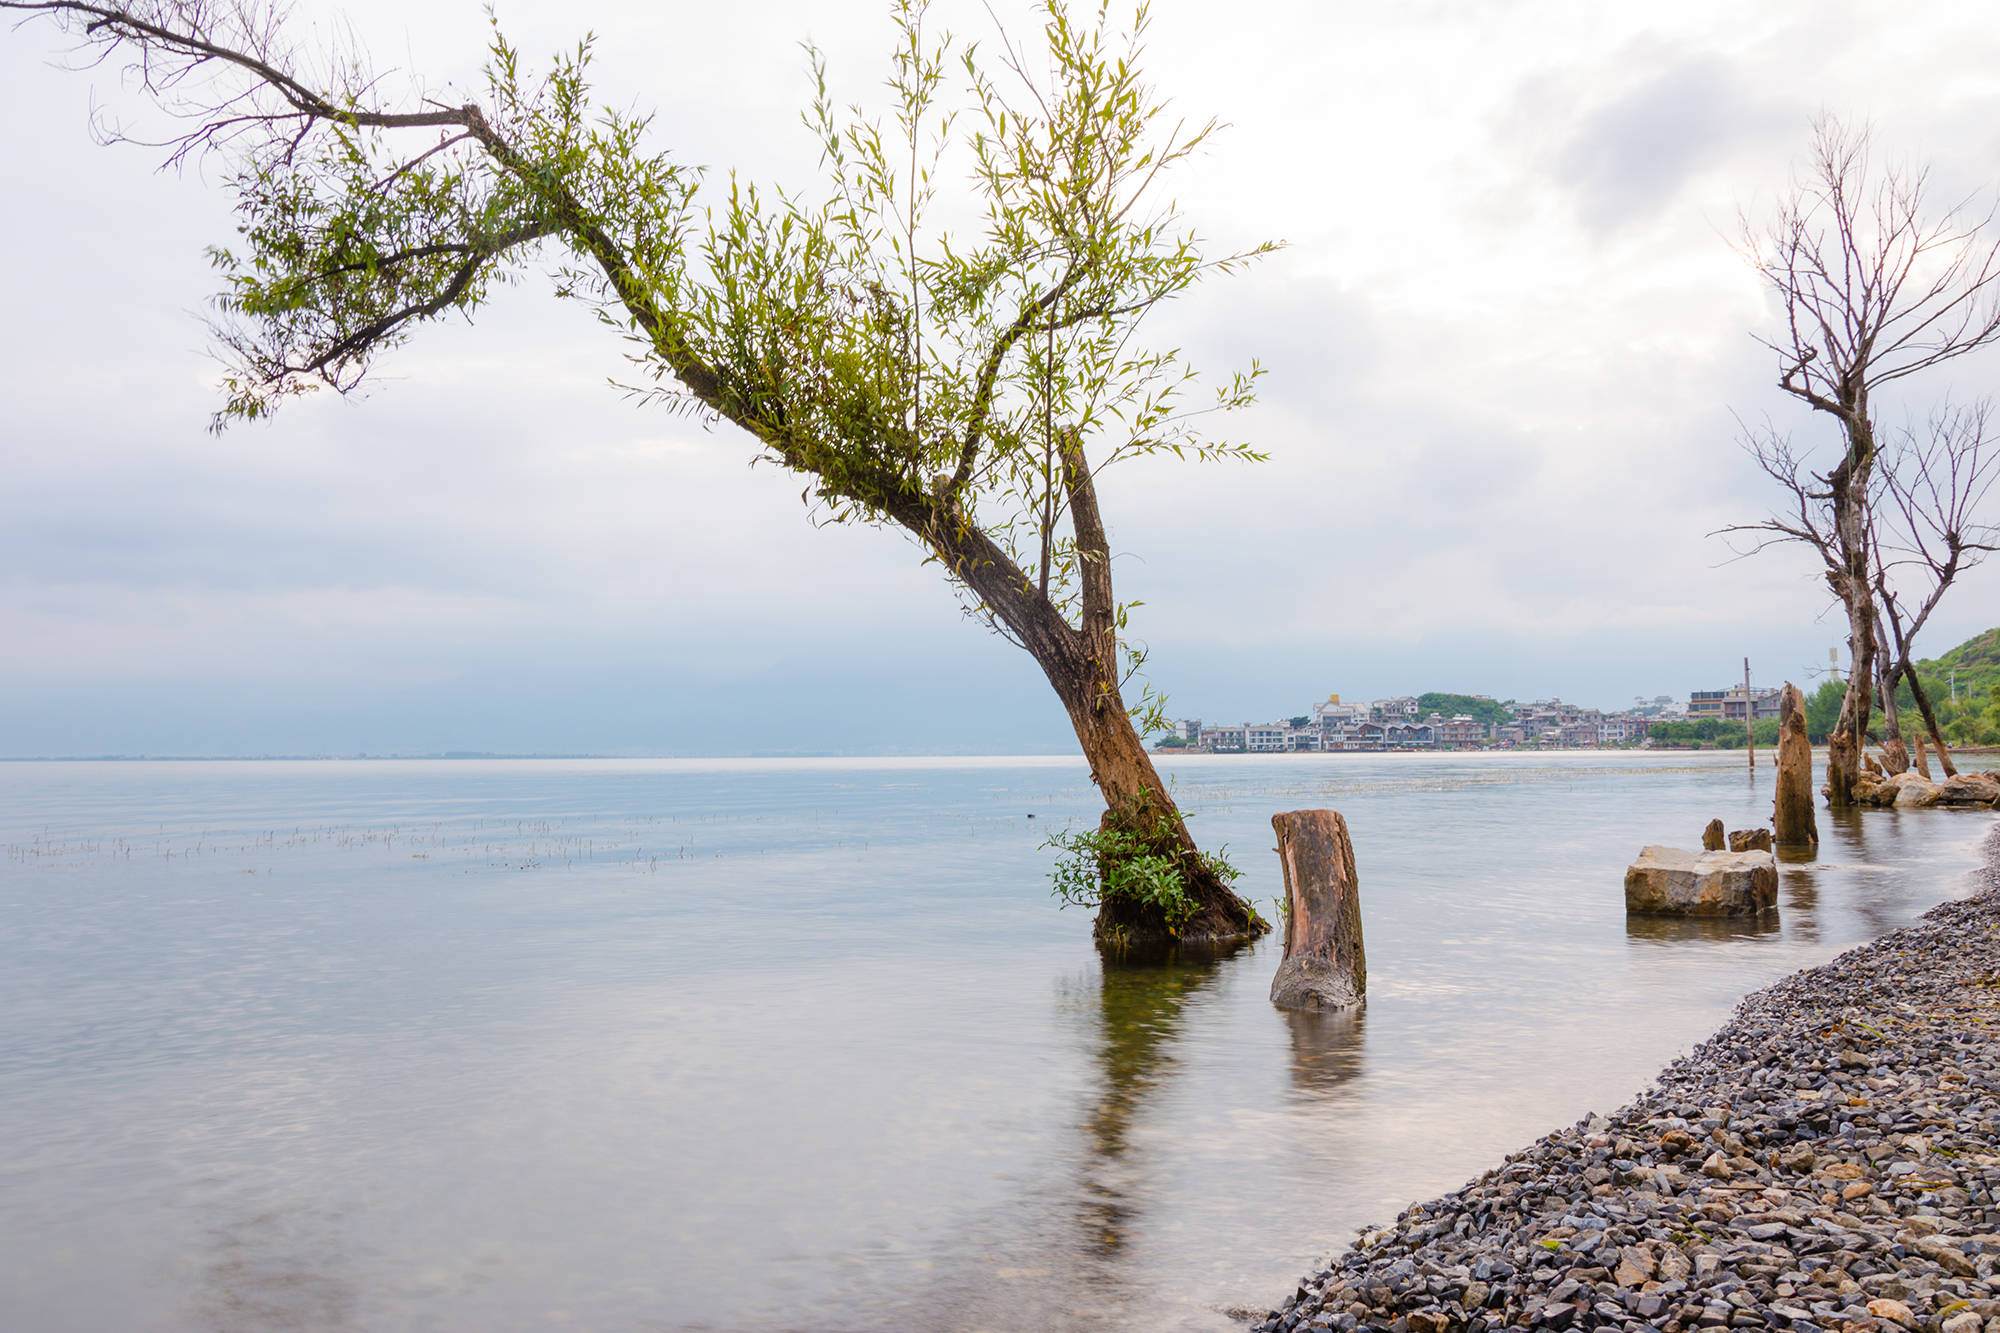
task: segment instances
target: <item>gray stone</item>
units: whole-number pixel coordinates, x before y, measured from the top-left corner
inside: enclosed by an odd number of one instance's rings
[[[1661,846],[1647,846],[1625,874],[1625,894],[1628,913],[1692,916],[1752,915],[1775,908],[1778,880],[1775,858],[1770,851],[1740,852],[1716,851],[1697,852]]]

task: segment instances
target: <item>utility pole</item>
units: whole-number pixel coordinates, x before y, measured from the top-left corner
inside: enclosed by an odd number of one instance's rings
[[[1748,767],[1754,776],[1755,765],[1754,722],[1754,697],[1751,692],[1750,660],[1745,656],[1744,661],[1744,692],[1746,740],[1748,755]]]

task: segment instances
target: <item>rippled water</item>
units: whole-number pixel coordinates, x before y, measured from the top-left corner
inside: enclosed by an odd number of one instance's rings
[[[1254,898],[1279,895],[1270,813],[1326,805],[1347,814],[1357,848],[1370,972],[1365,1016],[1317,1019],[1276,1012],[1265,998],[1278,947],[1270,940],[1212,962],[1106,969],[1090,947],[1088,919],[1049,900],[1043,837],[1095,810],[1081,764],[1057,760],[0,763],[0,1327],[11,1329],[865,1329],[1228,1328],[1231,1307],[1264,1308],[1355,1227],[1458,1183],[1530,1137],[1626,1099],[1754,988],[1966,892],[1990,813],[1892,810],[1825,826],[1822,857],[1784,870],[1776,927],[1628,925],[1621,904],[1622,867],[1648,841],[1692,845],[1710,816],[1747,827],[1768,816],[1770,769],[1748,778],[1741,756],[1380,756],[1185,758],[1171,770],[1204,844],[1229,843]]]

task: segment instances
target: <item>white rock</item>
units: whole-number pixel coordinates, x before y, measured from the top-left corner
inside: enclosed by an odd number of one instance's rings
[[[1941,794],[1939,787],[1916,776],[1914,781],[1898,783],[1894,803],[1896,808],[1921,808],[1937,805]],[[1900,775],[1908,777],[1913,775]]]

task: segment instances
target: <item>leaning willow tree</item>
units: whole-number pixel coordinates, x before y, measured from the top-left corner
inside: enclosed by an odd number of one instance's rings
[[[1140,72],[1145,9],[1121,32],[1101,5],[1079,18],[1063,0],[1046,0],[1035,40],[1000,32],[987,50],[926,31],[926,0],[898,0],[887,116],[836,106],[815,53],[816,95],[805,118],[821,146],[823,177],[812,190],[763,190],[732,175],[710,203],[701,174],[653,147],[650,118],[591,103],[589,41],[532,75],[496,26],[486,57],[484,101],[441,102],[416,85],[396,94],[353,50],[313,43],[268,0],[0,0],[0,7],[57,25],[86,62],[118,64],[178,124],[167,157],[218,156],[235,200],[238,239],[211,252],[223,281],[216,332],[228,364],[217,426],[264,417],[296,393],[357,388],[383,356],[429,320],[475,314],[496,283],[537,264],[630,340],[637,393],[729,429],[755,455],[809,478],[804,495],[822,520],[898,526],[955,586],[971,611],[1035,658],[1066,710],[1108,808],[1098,834],[1072,840],[1064,895],[1097,903],[1100,940],[1227,940],[1267,928],[1229,886],[1230,868],[1196,849],[1122,696],[1138,657],[1126,642],[1099,488],[1107,468],[1153,454],[1193,460],[1259,456],[1199,430],[1201,418],[1248,404],[1257,369],[1206,387],[1176,353],[1141,341],[1141,323],[1158,305],[1270,248],[1209,256],[1160,189],[1217,128],[1176,123]]]
[[[1871,156],[1869,134],[1826,117],[1816,125],[1808,162],[1765,223],[1744,225],[1744,250],[1782,312],[1783,329],[1761,341],[1780,358],[1780,388],[1833,425],[1827,459],[1769,427],[1748,433],[1744,447],[1785,494],[1780,507],[1762,521],[1727,527],[1723,532],[1749,535],[1755,544],[1802,542],[1819,554],[1828,586],[1847,614],[1851,669],[1838,721],[1829,738],[1829,802],[1836,807],[1851,805],[1882,657],[1879,591],[1882,577],[1873,509],[1881,489],[1885,447],[1876,419],[1877,395],[1892,384],[2000,340],[2000,244],[1986,228],[1991,215],[1934,203],[1925,168],[1878,165]]]

